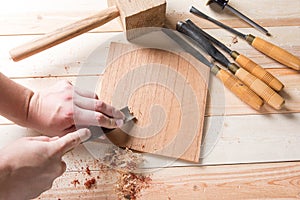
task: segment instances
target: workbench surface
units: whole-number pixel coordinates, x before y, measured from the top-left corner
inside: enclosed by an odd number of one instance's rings
[[[265,36],[228,12],[217,13],[205,5],[205,0],[198,1],[192,0],[183,1],[167,0],[168,5],[167,16],[167,23],[172,26],[179,20],[191,18],[210,33],[234,49],[256,61],[269,71],[285,84],[284,92],[280,92],[286,100],[285,108],[279,111],[266,106],[259,112],[251,109],[223,87],[215,77],[210,77],[208,102],[205,115],[206,131],[218,132],[216,142],[212,150],[203,155],[198,165],[181,162],[176,162],[161,169],[159,163],[164,163],[162,158],[149,157],[145,168],[152,169],[148,173],[152,181],[137,194],[138,199],[265,199],[283,198],[288,199],[300,199],[300,73],[281,65],[260,53],[240,39],[236,42],[233,35],[207,22],[196,18],[187,12],[192,4],[209,15],[245,33],[249,33],[263,38],[282,47],[300,58],[300,1],[289,0],[283,1],[275,0],[230,1],[230,5],[236,8],[268,29],[271,33],[272,37]],[[104,66],[105,62],[103,54],[96,58],[91,56],[100,47],[108,48],[107,42],[115,38],[122,37],[121,26],[117,19],[103,26],[50,49],[19,62],[13,62],[9,57],[8,52],[13,48],[63,26],[93,14],[108,6],[104,0],[79,0],[75,1],[65,0],[29,0],[25,1],[11,0],[3,4],[0,9],[0,71],[4,74],[17,82],[34,90],[45,89],[60,80],[65,79],[75,84],[79,77],[87,81],[100,79],[103,71],[99,71],[99,66]],[[52,189],[42,194],[39,199],[118,199],[118,193],[116,183],[120,177],[119,173],[103,169],[89,153],[84,146],[80,146],[64,156],[68,166],[65,174],[54,182]],[[1,147],[22,136],[40,134],[31,130],[18,126],[4,118],[0,117]],[[86,189],[83,183],[92,176],[97,177],[96,188]],[[72,183],[73,179],[78,179],[80,183],[75,187]],[[91,171],[91,176],[84,171],[88,165]],[[75,86],[90,88],[87,83]]]

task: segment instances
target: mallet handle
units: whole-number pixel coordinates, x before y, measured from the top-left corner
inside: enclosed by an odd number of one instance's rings
[[[10,52],[11,58],[15,61],[19,61],[30,56],[45,50],[70,39],[89,31],[102,25],[106,23],[119,16],[119,11],[116,6],[112,6],[102,11],[97,14],[76,22],[74,23],[58,29],[35,40],[24,44],[11,50]]]

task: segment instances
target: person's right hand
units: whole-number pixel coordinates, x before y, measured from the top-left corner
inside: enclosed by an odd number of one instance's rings
[[[56,137],[51,138],[46,136],[28,137],[20,138],[11,144],[0,150],[0,199],[12,200],[31,199],[36,197],[46,190],[51,188],[53,181],[66,170],[66,165],[62,158],[63,155],[90,137],[91,133],[88,129],[82,129],[68,134],[60,138]]]
[[[108,128],[114,128],[121,127],[125,118],[124,114],[122,112],[98,99],[97,95],[93,92],[83,90],[75,87],[68,81],[61,81],[51,87],[34,93],[30,101],[27,118],[27,122],[25,126],[36,130],[48,136],[62,136],[70,132],[74,131],[79,127],[87,127],[91,125],[96,126],[102,126]]]

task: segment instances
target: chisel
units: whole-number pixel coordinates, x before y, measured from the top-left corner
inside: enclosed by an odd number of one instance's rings
[[[210,67],[211,71],[215,76],[221,80],[221,81],[225,86],[227,88],[232,92],[244,102],[253,108],[259,111],[263,104],[264,103],[262,99],[247,86],[241,82],[241,81],[231,74],[210,62],[196,49],[185,39],[177,34],[172,30],[168,29],[162,29],[165,34],[166,34],[172,39],[183,49],[194,57],[201,62],[207,66]]]
[[[266,71],[266,70],[256,63],[247,57],[237,52],[230,49],[225,45],[221,42],[201,29],[201,28],[197,27],[197,30],[209,40],[218,46],[231,56],[238,64],[244,68],[249,72],[264,82],[276,91],[280,91],[284,87],[282,83],[270,73]],[[191,20],[187,20],[186,23],[193,27],[196,27],[196,26]]]
[[[246,35],[232,28],[231,28],[224,24],[206,15],[194,7],[193,6],[190,8],[190,12],[215,24],[219,26],[236,35],[245,40],[252,46],[261,52],[273,59],[286,66],[296,70],[300,70],[300,59],[294,55],[279,47],[258,37],[256,37],[250,34]]]
[[[271,36],[271,34],[264,28],[246,16],[228,4],[228,1],[230,0],[210,0],[205,4],[207,5],[211,5],[212,3],[216,3],[218,5],[223,9],[226,7],[229,11],[236,15],[243,20],[255,28],[261,31],[267,35],[267,36]]]
[[[251,74],[247,71],[242,68],[238,67],[235,63],[231,63],[226,57],[211,44],[210,41],[201,34],[197,33],[197,29],[183,22],[178,22],[176,28],[178,31],[183,33],[190,37],[197,42],[198,46],[203,49],[211,56],[220,63],[226,67],[244,83],[264,100],[271,106],[276,109],[280,110],[284,103],[284,99],[277,93],[267,85],[259,79]]]
[[[88,129],[89,129],[91,133],[91,137],[87,140],[83,142],[86,142],[91,141],[96,139],[103,135],[104,134],[108,134],[114,130],[115,129],[110,129],[98,126],[89,126]],[[125,107],[120,110],[124,115],[125,116],[124,123],[124,124],[136,118],[133,116],[128,107],[128,106]]]

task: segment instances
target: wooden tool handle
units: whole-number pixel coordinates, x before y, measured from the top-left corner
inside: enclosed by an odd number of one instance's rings
[[[76,22],[65,27],[63,27],[38,39],[22,45],[11,50],[10,53],[11,57],[14,61],[18,61],[40,52],[61,43],[77,36],[104,24],[119,16],[119,10],[114,6],[106,9],[102,11],[97,14]]]
[[[242,68],[240,68],[236,71],[235,75],[244,83],[257,94],[271,106],[274,108],[280,110],[283,105],[285,101],[282,97],[267,85],[259,79],[251,74],[247,71]]]
[[[234,76],[226,71],[222,69],[221,69],[215,74],[231,92],[232,92],[244,102],[251,106],[253,108],[257,110],[260,110],[264,102],[263,101],[259,96],[252,91],[249,87],[244,84]]]
[[[250,35],[248,36],[247,37],[247,41],[254,47],[261,52],[277,61],[286,66],[296,70],[300,70],[300,59],[292,54],[281,48],[277,46],[258,37],[251,36],[255,39],[252,40]]]
[[[281,82],[270,73],[263,68],[259,65],[247,57],[243,55],[239,54],[235,59],[236,62],[245,69],[252,74],[261,80],[272,88],[277,92],[282,90],[284,86]]]

